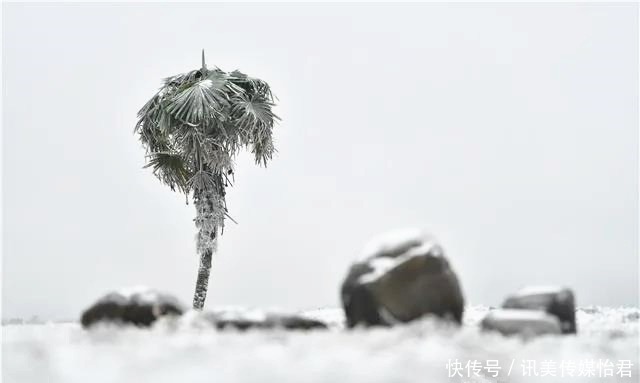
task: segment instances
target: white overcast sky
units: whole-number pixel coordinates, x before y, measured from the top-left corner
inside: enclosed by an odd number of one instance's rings
[[[468,303],[498,305],[505,295],[526,284],[564,284],[575,289],[579,305],[638,305],[638,5],[380,5],[226,5],[222,4],[60,5],[3,4],[3,315],[76,319],[83,308],[109,289],[142,284],[173,292],[190,305],[196,276],[194,208],[157,181],[144,166],[144,151],[132,132],[138,109],[156,92],[162,78],[200,67],[200,49],[206,49],[208,65],[228,70],[238,69],[269,82],[280,101],[277,111],[283,120],[275,132],[278,154],[267,169],[255,167],[247,154],[237,159],[236,185],[227,192],[230,210],[238,225],[229,222],[213,264],[207,305],[243,305],[297,309],[339,305],[339,286],[351,261],[373,234],[408,226],[421,226],[440,239],[459,274]]]

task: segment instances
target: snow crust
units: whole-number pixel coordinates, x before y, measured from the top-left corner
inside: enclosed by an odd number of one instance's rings
[[[492,318],[499,320],[516,321],[545,321],[550,318],[555,320],[555,317],[546,313],[547,312],[536,310],[505,309],[498,309],[490,312]]]
[[[414,257],[424,255],[425,253],[418,254],[412,253],[406,253],[393,258],[389,257],[381,257],[372,259],[367,263],[373,269],[367,273],[362,275],[358,279],[359,284],[365,284],[374,282],[384,275],[390,270]]]
[[[373,270],[359,277],[358,282],[363,284],[370,283],[375,281],[384,275],[390,270],[414,257],[422,256],[429,252],[437,244],[434,238],[419,229],[403,229],[385,233],[371,240],[364,248],[361,258],[361,262],[366,262]],[[385,256],[385,254],[395,254],[400,253],[394,256]]]
[[[463,364],[475,359],[484,365],[487,360],[497,360],[504,373],[515,359],[514,372],[500,382],[638,382],[639,347],[638,343],[640,310],[636,308],[615,308],[589,307],[578,309],[576,316],[579,332],[576,336],[542,336],[528,341],[480,331],[478,323],[490,309],[480,306],[466,308],[463,327],[459,328],[444,325],[429,318],[392,328],[356,329],[350,331],[336,325],[332,330],[307,331],[261,330],[242,332],[230,330],[221,331],[195,326],[175,326],[174,322],[162,320],[149,330],[127,327],[100,326],[86,332],[78,324],[10,325],[2,326],[2,381],[14,383],[32,382],[67,383],[113,383],[237,382],[244,383],[409,382],[451,383],[468,382],[496,382],[495,377],[448,377],[447,363],[456,360]],[[523,360],[551,360],[559,364],[564,361],[596,360],[606,358],[616,363],[620,360],[631,360],[632,379],[616,376],[605,378],[583,377],[564,378],[524,377],[520,366]],[[315,309],[302,314],[339,324],[343,323],[344,315],[340,309]]]
[[[514,296],[525,296],[529,295],[548,294],[555,294],[561,292],[566,288],[560,286],[544,285],[538,286],[528,286],[521,289],[516,292]]]
[[[180,306],[179,302],[173,297],[169,295],[161,293],[146,286],[140,285],[138,286],[133,286],[124,288],[111,292],[100,298],[98,302],[113,302],[122,304],[133,301],[135,302],[148,304],[169,303],[177,305],[175,306]]]
[[[386,232],[371,239],[364,247],[360,259],[361,261],[365,261],[378,254],[395,252],[405,247],[417,246],[422,243],[431,242],[435,242],[435,239],[421,229],[415,228],[406,228]]]
[[[543,311],[533,310],[501,309],[489,312],[483,322],[491,329],[497,330],[507,334],[523,333],[523,335],[530,336],[537,334],[561,334],[561,323],[556,317]]]

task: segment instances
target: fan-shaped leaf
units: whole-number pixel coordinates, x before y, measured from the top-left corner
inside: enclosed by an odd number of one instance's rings
[[[173,190],[178,189],[185,192],[187,191],[187,182],[189,179],[189,173],[185,166],[184,160],[180,154],[164,152],[150,153],[148,162],[145,167],[153,167],[153,172],[161,181],[169,186]]]

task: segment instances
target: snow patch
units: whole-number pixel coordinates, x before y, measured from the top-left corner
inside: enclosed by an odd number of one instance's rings
[[[431,251],[434,247],[438,246],[434,238],[419,229],[404,229],[385,233],[375,238],[365,246],[361,261],[370,266],[372,270],[358,278],[358,282],[364,284],[373,282],[385,274],[390,270],[407,261],[415,257],[423,256]],[[441,256],[442,252],[433,251],[434,255]]]
[[[407,247],[417,246],[424,242],[433,241],[435,242],[435,239],[422,230],[417,228],[405,228],[386,232],[371,239],[364,247],[360,260],[365,261],[378,254],[398,252],[397,251]]]
[[[140,285],[138,286],[127,287],[109,293],[99,299],[96,303],[104,303],[111,302],[123,305],[134,302],[140,304],[156,305],[165,303],[174,305],[177,307],[182,307],[181,303],[174,297],[170,295],[162,293],[154,289]]]
[[[546,294],[556,294],[566,289],[566,288],[560,286],[544,285],[539,286],[528,286],[521,289],[516,292],[515,296],[537,295]]]
[[[517,321],[530,320],[535,321],[537,320],[544,321],[550,318],[554,319],[556,318],[552,316],[543,311],[535,310],[509,309],[499,309],[490,312],[491,317],[500,320],[510,320]]]
[[[448,377],[447,362],[457,360],[463,364],[470,360],[477,360],[484,365],[487,360],[498,360],[503,372],[509,369],[511,360],[515,359],[514,371],[508,381],[513,383],[544,382],[545,377],[523,377],[520,367],[522,360],[552,360],[559,366],[563,360],[572,361],[608,359],[616,363],[620,360],[631,360],[632,379],[614,376],[611,380],[576,376],[567,380],[573,383],[636,381],[638,376],[639,308],[590,307],[576,310],[579,334],[570,336],[545,336],[524,342],[520,339],[478,330],[478,322],[490,309],[483,306],[467,306],[463,328],[441,328],[427,320],[386,328],[303,332],[276,330],[241,332],[216,331],[210,328],[173,328],[157,325],[149,329],[129,327],[101,327],[86,332],[77,324],[31,325],[8,325],[2,327],[2,380],[14,383],[40,382],[55,383],[136,383],[143,382],[166,383],[184,382],[193,383],[300,383],[350,382],[355,383],[417,382],[448,383],[463,381]],[[308,310],[305,314],[340,321],[340,309]],[[490,381],[495,382],[494,378],[484,380],[471,378],[470,382]]]

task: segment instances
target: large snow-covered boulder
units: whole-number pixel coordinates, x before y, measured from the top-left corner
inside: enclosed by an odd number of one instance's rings
[[[526,338],[540,335],[561,334],[561,325],[559,320],[554,316],[543,311],[533,310],[509,309],[497,309],[489,312],[484,318],[481,323],[482,330],[497,331],[504,335],[520,335]]]
[[[138,326],[149,326],[161,316],[170,315],[181,315],[184,311],[181,303],[173,296],[144,287],[135,287],[112,292],[102,297],[82,313],[81,324],[86,328],[98,323],[102,323],[107,322],[121,324],[132,324]]]
[[[504,308],[512,309],[539,310],[546,312],[557,317],[561,325],[562,333],[567,334],[577,333],[575,314],[575,300],[573,292],[569,289],[564,287],[550,286],[544,286],[534,287],[532,286],[523,288],[514,294],[507,297],[502,306]]]
[[[464,306],[463,294],[457,277],[444,254],[442,247],[432,237],[417,229],[406,230],[391,232],[374,239],[367,245],[361,258],[352,265],[342,285],[341,296],[348,326],[352,327],[359,324],[370,325],[392,325],[399,322],[407,322],[429,314],[461,323]]]
[[[303,314],[289,313],[281,311],[269,311],[253,309],[237,308],[223,308],[210,311],[201,312],[191,311],[185,314],[182,319],[182,324],[189,326],[210,326],[219,330],[232,329],[237,330],[260,329],[312,330],[313,329],[328,329],[327,323]]]

